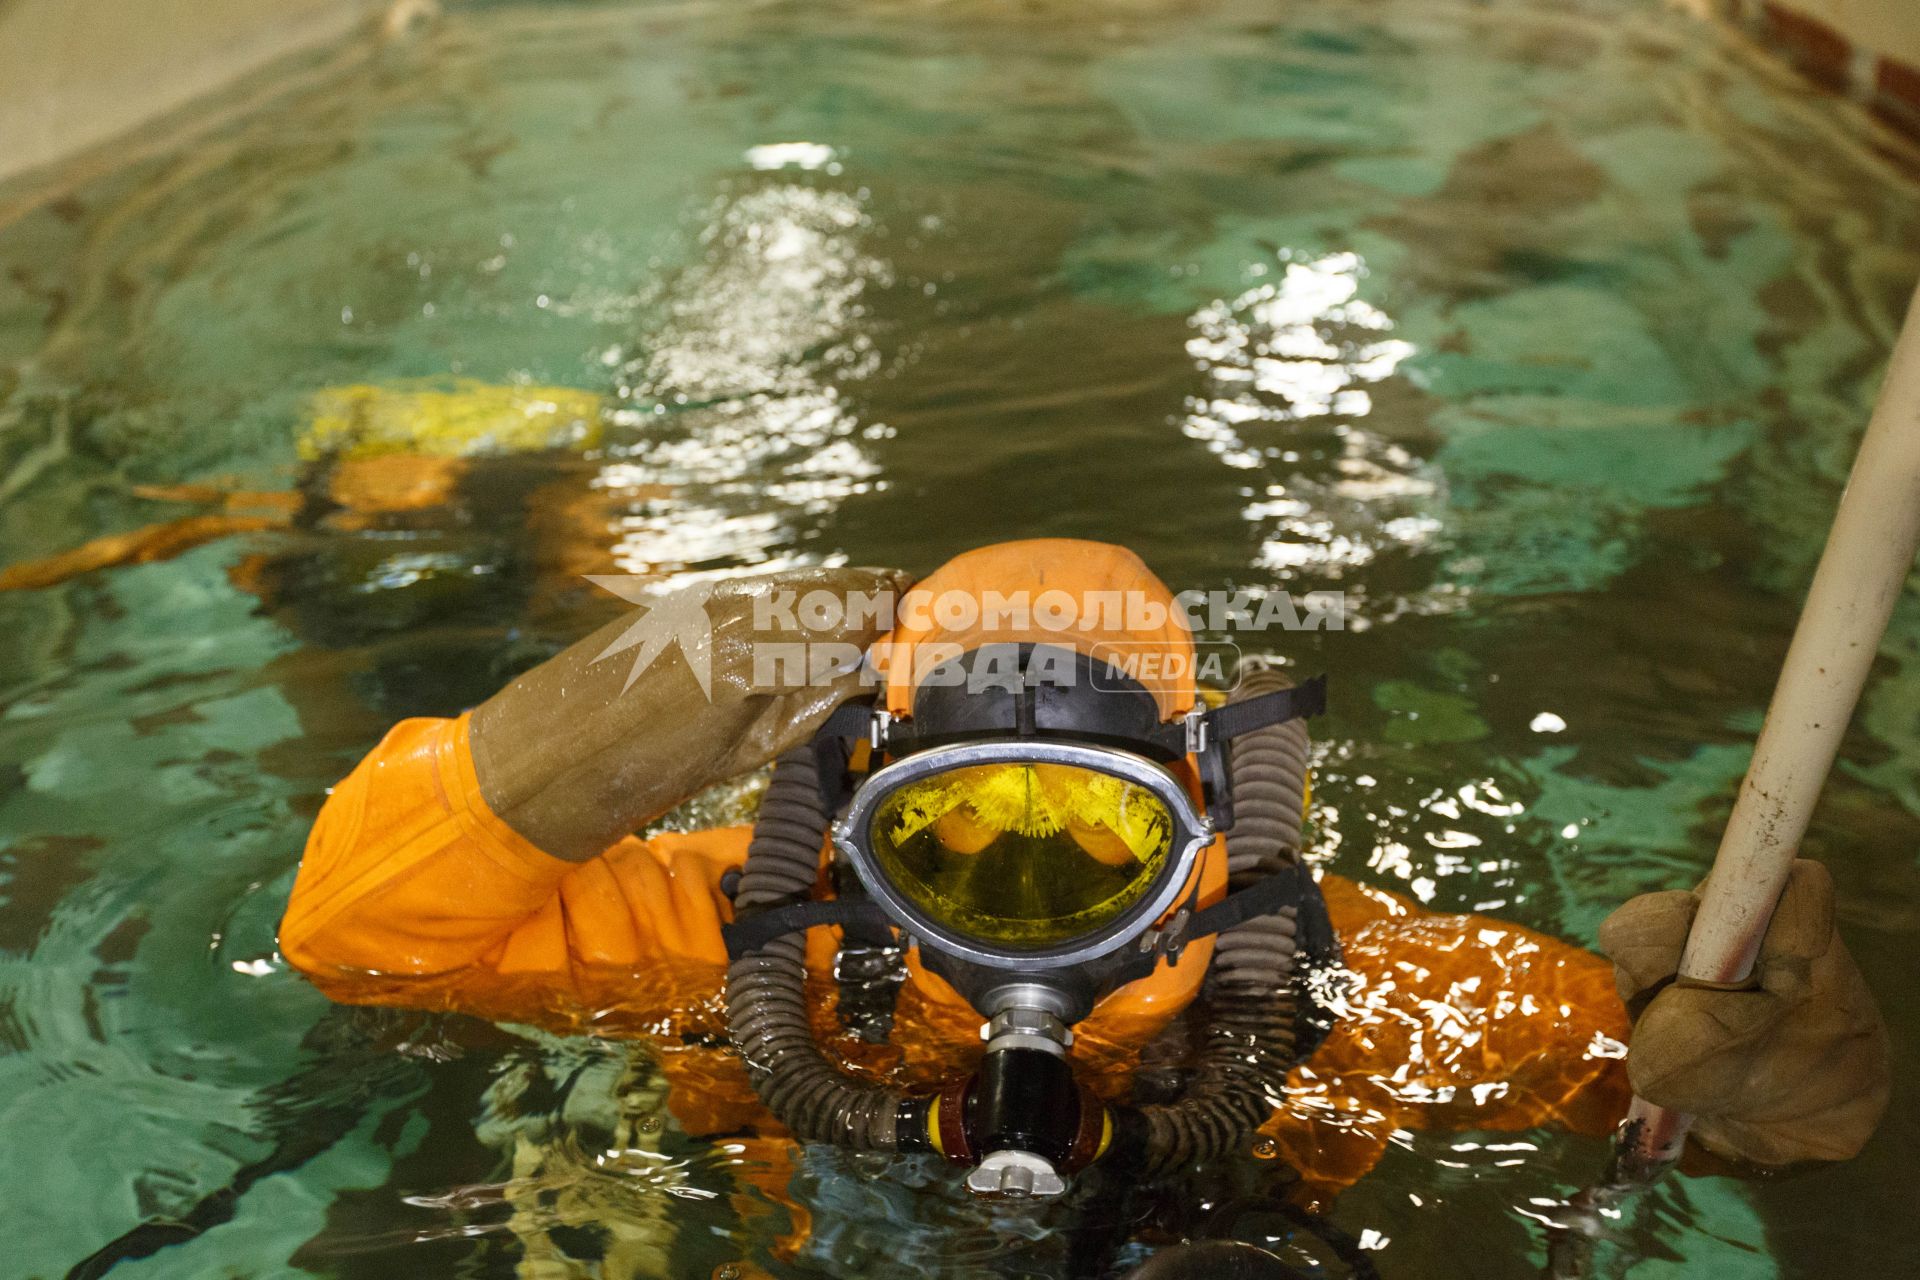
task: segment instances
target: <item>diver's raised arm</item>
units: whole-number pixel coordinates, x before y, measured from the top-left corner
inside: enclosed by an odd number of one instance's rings
[[[664,592],[647,610],[613,622],[511,682],[472,713],[471,745],[478,781],[490,809],[528,840],[553,856],[572,861],[587,860],[707,784],[756,768],[810,737],[833,708],[861,689],[857,670],[818,682],[801,679],[795,666],[772,660],[765,646],[805,644],[812,659],[863,650],[892,623],[869,608],[840,609],[836,625],[795,627],[791,603],[772,609],[771,592],[787,601],[821,591],[841,603],[883,601],[911,585],[907,575],[887,569],[817,569]],[[836,617],[831,608],[805,622]]]
[[[626,836],[682,799],[804,742],[838,703],[860,690],[857,657],[892,619],[884,604],[835,623],[830,609],[810,614],[798,640],[784,620],[792,614],[754,607],[770,596],[885,594],[904,579],[888,570],[817,570],[670,593],[531,670],[467,716],[403,721],[333,790],[312,829],[279,934],[282,954],[341,1001],[497,1010],[506,987],[503,971],[565,979],[580,965],[659,951],[644,913],[667,907],[650,899],[629,910],[620,884],[636,885],[646,847]],[[769,671],[760,642],[800,645],[836,664],[819,680],[815,662]],[[444,991],[406,985],[429,976],[453,981]],[[520,1003],[537,1008],[553,1002],[537,992]]]

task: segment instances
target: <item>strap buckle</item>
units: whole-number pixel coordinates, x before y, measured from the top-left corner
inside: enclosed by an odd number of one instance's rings
[[[1202,704],[1189,711],[1184,718],[1185,748],[1187,754],[1197,756],[1205,753],[1211,741],[1211,730],[1210,711]]]
[[[1176,963],[1187,942],[1186,933],[1193,914],[1188,906],[1182,905],[1164,927],[1149,929],[1142,934],[1138,946],[1141,959],[1155,959],[1164,954],[1171,963]]]

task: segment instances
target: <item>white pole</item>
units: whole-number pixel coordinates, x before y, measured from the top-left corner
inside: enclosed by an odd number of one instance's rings
[[[1719,984],[1741,984],[1750,978],[1754,960],[1920,544],[1920,293],[1915,293],[1880,396],[1862,442],[1791,644],[1749,768],[1721,840],[1679,968],[1680,979]],[[1623,1173],[1636,1166],[1657,1170],[1677,1157],[1690,1119],[1636,1099],[1621,1136]]]

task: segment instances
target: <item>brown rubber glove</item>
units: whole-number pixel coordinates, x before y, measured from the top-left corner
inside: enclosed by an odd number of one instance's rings
[[[1699,900],[1694,892],[1674,891],[1642,895],[1621,906],[1600,926],[1600,948],[1615,964],[1618,992],[1636,1018],[1628,1060],[1630,1080],[1646,1101],[1696,1116],[1692,1135],[1711,1152],[1765,1166],[1851,1158],[1866,1144],[1887,1104],[1890,1086],[1889,1043],[1875,1000],[1835,930],[1832,879],[1822,864],[1798,859],[1764,940],[1750,990],[1731,991],[1676,984],[1653,990],[1674,977]]]
[[[817,658],[831,645],[856,656],[892,624],[890,609],[876,623],[869,609],[852,624],[809,630],[803,623],[822,619],[788,607],[766,614],[771,629],[756,629],[755,602],[777,592],[791,600],[819,591],[844,601],[852,594],[903,593],[912,580],[896,570],[818,569],[662,591],[657,603],[609,625],[513,681],[472,713],[470,741],[479,786],[491,809],[523,836],[553,856],[576,861],[589,859],[703,787],[758,767],[808,739],[837,705],[863,690],[857,666],[830,679],[810,680],[785,665],[754,661],[758,645],[809,645]],[[638,622],[643,628],[628,648],[608,653]],[[629,685],[637,655],[651,657]],[[697,669],[709,672],[704,690]]]

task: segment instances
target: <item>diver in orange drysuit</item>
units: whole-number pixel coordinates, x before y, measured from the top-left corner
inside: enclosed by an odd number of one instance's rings
[[[1164,1174],[1248,1144],[1257,1126],[1321,1199],[1369,1169],[1396,1128],[1569,1126],[1596,1133],[1622,1112],[1629,1006],[1662,1037],[1633,1040],[1631,1079],[1643,1094],[1702,1116],[1694,1135],[1708,1149],[1766,1164],[1847,1157],[1866,1139],[1886,1101],[1886,1041],[1873,1004],[1831,926],[1831,888],[1811,863],[1795,874],[1752,992],[1669,987],[1692,908],[1690,894],[1649,895],[1625,906],[1602,933],[1620,968],[1550,938],[1487,918],[1429,915],[1396,896],[1304,870],[1298,834],[1306,781],[1304,725],[1317,691],[1262,675],[1245,695],[1210,708],[1191,687],[1191,644],[1166,588],[1128,551],[1051,539],[962,555],[914,588],[890,632],[871,616],[828,616],[803,639],[869,659],[774,681],[756,655],[797,638],[770,596],[902,591],[900,574],[835,569],[720,585],[708,600],[664,597],[655,622],[699,612],[706,626],[675,630],[685,660],[622,620],[585,639],[455,720],[405,720],[335,789],[315,824],[281,930],[282,953],[337,1001],[444,1009],[660,1044],[675,1116],[689,1133],[783,1133],[867,1150],[939,1150],[982,1191],[1043,1196],[1097,1160]],[[835,953],[876,931],[909,948],[888,1041],[868,1044],[836,1017]],[[1067,629],[977,612],[955,627],[926,602],[1024,592],[1158,603],[1155,626],[1130,628],[1109,613]],[[780,759],[757,828],[632,834],[705,786]],[[1126,1096],[1138,1052],[1178,1018],[1197,1016],[1198,1063],[1183,1097],[1136,1106]],[[706,1046],[727,1033],[744,1061]],[[1180,660],[1127,664],[1142,652]]]

